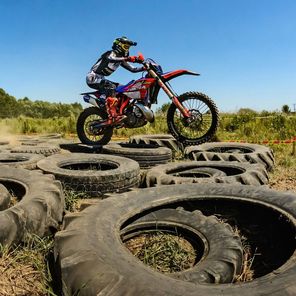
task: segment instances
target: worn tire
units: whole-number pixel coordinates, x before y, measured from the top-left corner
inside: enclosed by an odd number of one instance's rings
[[[54,179],[53,175],[44,175],[40,172],[32,171],[20,168],[12,168],[5,166],[0,166],[0,183],[4,185],[9,191],[13,191],[14,195],[19,199],[19,202],[13,206],[5,210],[0,212],[0,243],[3,245],[10,245],[15,244],[23,240],[27,233],[35,234],[41,237],[50,233],[58,228],[63,218],[64,206],[64,196],[62,190],[61,183]]]
[[[262,145],[246,143],[239,143],[217,142],[213,142],[211,143],[205,143],[201,145],[195,146],[186,147],[184,152],[186,157],[193,160],[202,161],[214,160],[215,161],[235,161],[242,162],[259,163],[264,165],[269,172],[274,166],[275,162],[273,151],[268,147]]]
[[[20,141],[20,144],[24,146],[38,146],[42,145],[42,146],[46,145],[47,140],[42,140],[38,138],[34,139],[24,139]]]
[[[296,294],[296,285],[295,278],[296,274],[295,251],[296,219],[296,195],[290,192],[280,192],[261,187],[218,184],[185,184],[173,186],[166,186],[155,188],[150,188],[122,194],[119,198],[111,197],[76,214],[72,214],[65,218],[66,228],[55,236],[55,258],[61,270],[61,278],[65,295],[101,295],[150,295],[193,296],[200,295],[215,296],[219,295],[228,296],[238,295],[243,296],[257,295],[264,296],[270,295],[277,296],[291,296]],[[215,205],[219,200],[230,204],[234,203],[267,209],[278,212],[278,216],[289,223],[292,248],[292,254],[282,265],[271,272],[252,281],[243,283],[216,285],[204,285],[178,280],[154,271],[141,263],[124,247],[120,238],[119,232],[137,217],[151,211],[161,208],[173,208],[180,204],[184,203],[189,206],[206,202]]]
[[[151,135],[139,135],[131,136],[129,140],[130,143],[143,144],[147,144],[158,145],[158,146],[170,148],[173,152],[178,152],[183,149],[183,145],[176,140],[172,135],[166,134],[153,134]]]
[[[16,146],[11,149],[11,152],[14,153],[28,153],[41,154],[45,156],[48,156],[62,152],[61,151],[61,150],[58,146],[50,145],[45,145],[43,146],[39,145],[33,146],[35,145],[29,146],[24,145],[20,146]]]
[[[104,193],[111,192],[124,191],[133,186],[138,186],[140,179],[140,171],[139,164],[133,160],[117,156],[94,154],[90,155],[83,153],[73,153],[67,155],[57,154],[46,158],[38,162],[37,165],[43,172],[52,174],[63,183],[64,188],[86,193],[92,196],[102,195]]]
[[[222,183],[250,185],[263,185],[268,184],[268,176],[267,172],[263,166],[258,164],[254,165],[247,163],[238,163],[222,161],[221,162],[217,161],[185,161],[181,162],[177,162],[158,166],[149,170],[146,175],[146,183],[147,187],[159,186],[162,185],[198,183]],[[223,174],[217,174],[217,170],[220,170]],[[192,172],[192,176],[190,176],[190,171]],[[210,169],[214,169],[212,173]]]
[[[10,204],[11,200],[11,195],[4,185],[0,184],[0,211],[2,211],[8,208]]]
[[[40,154],[20,153],[0,153],[0,166],[2,165],[6,165],[10,167],[15,167],[27,169],[32,170],[36,168],[37,166],[37,162],[42,159],[44,158],[44,156]]]
[[[169,274],[174,278],[196,283],[230,283],[241,271],[243,255],[243,249],[241,241],[238,235],[234,233],[229,224],[220,222],[215,216],[205,216],[199,211],[190,212],[180,208],[176,209],[163,209],[155,211],[138,219],[126,227],[121,231],[121,235],[123,242],[136,235],[147,232],[147,230],[161,231],[162,227],[175,230],[179,228],[187,231],[187,234],[190,233],[189,238],[194,242],[200,241],[197,250],[201,251],[200,242],[203,246],[203,256],[200,256],[199,261],[191,269]],[[177,230],[178,234],[180,234],[180,230]]]
[[[9,146],[3,145],[5,146],[0,146],[0,153],[10,153],[11,147]]]
[[[103,153],[115,155],[129,158],[134,160],[138,162],[141,168],[148,168],[153,167],[160,164],[166,164],[172,160],[172,154],[171,150],[165,147],[160,147],[156,145],[148,144],[121,143],[111,143],[103,147]]]
[[[1,140],[0,141],[0,146],[7,145],[9,145],[9,141]]]
[[[55,139],[62,139],[62,134],[56,133],[51,133],[47,134],[39,135],[39,138],[42,139],[48,140]]]
[[[100,153],[102,150],[102,146],[100,145],[88,145],[80,143],[61,143],[59,145],[61,149],[67,150],[73,153]]]

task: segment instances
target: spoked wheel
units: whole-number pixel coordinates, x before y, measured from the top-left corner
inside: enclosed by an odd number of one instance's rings
[[[92,145],[102,145],[107,144],[110,140],[112,136],[113,132],[113,128],[109,126],[107,127],[100,127],[99,124],[107,119],[108,117],[107,113],[100,109],[95,107],[90,107],[83,110],[83,111],[78,118],[76,127],[78,136],[80,140],[83,144]]]
[[[218,125],[218,110],[214,102],[207,96],[201,93],[195,92],[190,92],[180,95],[178,98],[181,104],[187,109],[188,109],[191,115],[190,117],[186,119],[177,108],[174,104],[171,104],[168,110],[167,117],[167,122],[170,132],[177,140],[185,145],[196,145],[205,142],[209,141],[214,135],[217,129]]]

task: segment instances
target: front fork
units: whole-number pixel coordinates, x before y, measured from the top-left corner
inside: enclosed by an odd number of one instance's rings
[[[179,109],[184,118],[188,118],[190,117],[190,113],[188,109],[183,106],[178,99],[173,93],[167,86],[154,71],[150,69],[149,72],[149,73],[152,77],[156,79],[159,85],[169,97],[172,101],[175,106]]]

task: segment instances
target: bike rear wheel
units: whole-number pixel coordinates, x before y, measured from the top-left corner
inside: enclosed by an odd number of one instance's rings
[[[97,128],[98,124],[103,121],[107,120],[108,116],[106,112],[96,107],[91,107],[84,109],[78,118],[76,127],[78,136],[80,140],[83,144],[92,145],[104,145],[108,143],[111,139],[113,132],[113,128],[109,126],[105,127]]]
[[[215,135],[218,125],[219,118],[218,114],[218,110],[214,102],[206,95],[198,92],[188,92],[179,96],[178,98],[180,102],[191,114],[189,120],[185,119],[177,107],[173,104],[170,105],[167,115],[167,122],[170,133],[180,142],[185,146],[192,145],[197,145],[211,140],[211,138]]]

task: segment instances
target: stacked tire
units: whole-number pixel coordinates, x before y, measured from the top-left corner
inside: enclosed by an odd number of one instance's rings
[[[119,198],[111,197],[96,205],[90,207],[78,214],[70,215],[65,218],[65,229],[56,235],[55,250],[55,258],[61,270],[61,280],[65,295],[96,295],[103,293],[114,295],[244,295],[293,295],[296,291],[295,278],[296,266],[294,261],[295,251],[295,237],[296,221],[295,194],[279,192],[258,186],[214,184],[182,184],[171,186],[162,186],[121,194]],[[211,250],[221,259],[212,261],[210,253],[191,270],[169,275],[159,273],[144,265],[128,252],[122,243],[122,236],[129,234],[129,230],[144,227],[156,221],[159,226],[178,225],[181,230],[184,223],[193,234],[195,229],[193,223],[203,220],[202,225],[209,225],[215,221],[210,216],[203,218],[198,218],[199,212],[192,211],[196,207],[209,208],[209,203],[217,210],[217,204],[225,203],[225,208],[229,209],[236,204],[243,209],[253,210],[257,207],[261,207],[272,216],[276,212],[281,219],[278,227],[284,231],[277,233],[278,242],[274,249],[278,252],[285,246],[290,245],[287,253],[277,266],[267,274],[252,281],[239,284],[207,285],[201,283],[218,282],[223,278],[224,264],[228,266],[226,274],[231,270],[240,270],[235,259],[241,256],[241,248],[234,244],[235,240],[233,235],[228,239],[225,232],[213,240],[222,244],[219,248]],[[200,228],[199,236],[208,235],[204,229],[208,227]],[[186,208],[179,210],[179,204],[184,204],[187,208],[191,208],[191,214]],[[211,226],[213,232],[217,235],[219,231]],[[272,229],[265,234],[272,234]],[[231,255],[225,250],[231,250]],[[260,215],[256,219],[263,219]],[[228,248],[228,241],[232,247]],[[232,258],[229,262],[227,258]]]
[[[296,225],[295,193],[274,191],[267,188],[269,171],[274,168],[274,156],[272,150],[263,146],[245,143],[209,143],[186,147],[183,152],[186,160],[174,161],[173,156],[184,148],[169,135],[135,136],[128,143],[111,143],[103,147],[97,147],[81,144],[71,147],[72,153],[65,154],[60,148],[43,149],[44,144],[24,145],[12,148],[13,153],[0,154],[0,223],[1,227],[0,244],[9,245],[20,243],[28,233],[43,236],[58,229],[63,221],[62,230],[56,233],[54,251],[56,267],[59,271],[58,282],[64,295],[226,295],[296,295],[295,275]],[[125,243],[143,234],[159,232],[181,235],[195,250],[195,261],[191,267],[177,272],[164,274],[146,266],[126,248]],[[92,203],[80,212],[64,214],[65,204],[63,192],[66,188],[77,193],[82,192],[91,197],[100,197],[100,202]],[[259,260],[255,258],[255,277],[252,281],[240,283],[238,279],[245,269],[247,247],[254,256],[260,252]],[[145,189],[138,188],[145,170]],[[41,140],[59,140],[59,137],[49,135]],[[240,238],[247,238],[248,247]]]
[[[140,166],[140,168],[145,169],[153,167],[161,164],[165,164],[172,161],[172,151],[168,148],[152,144],[145,144],[123,143],[111,143],[103,147],[103,153],[110,154],[129,158],[134,160],[138,162]]]

